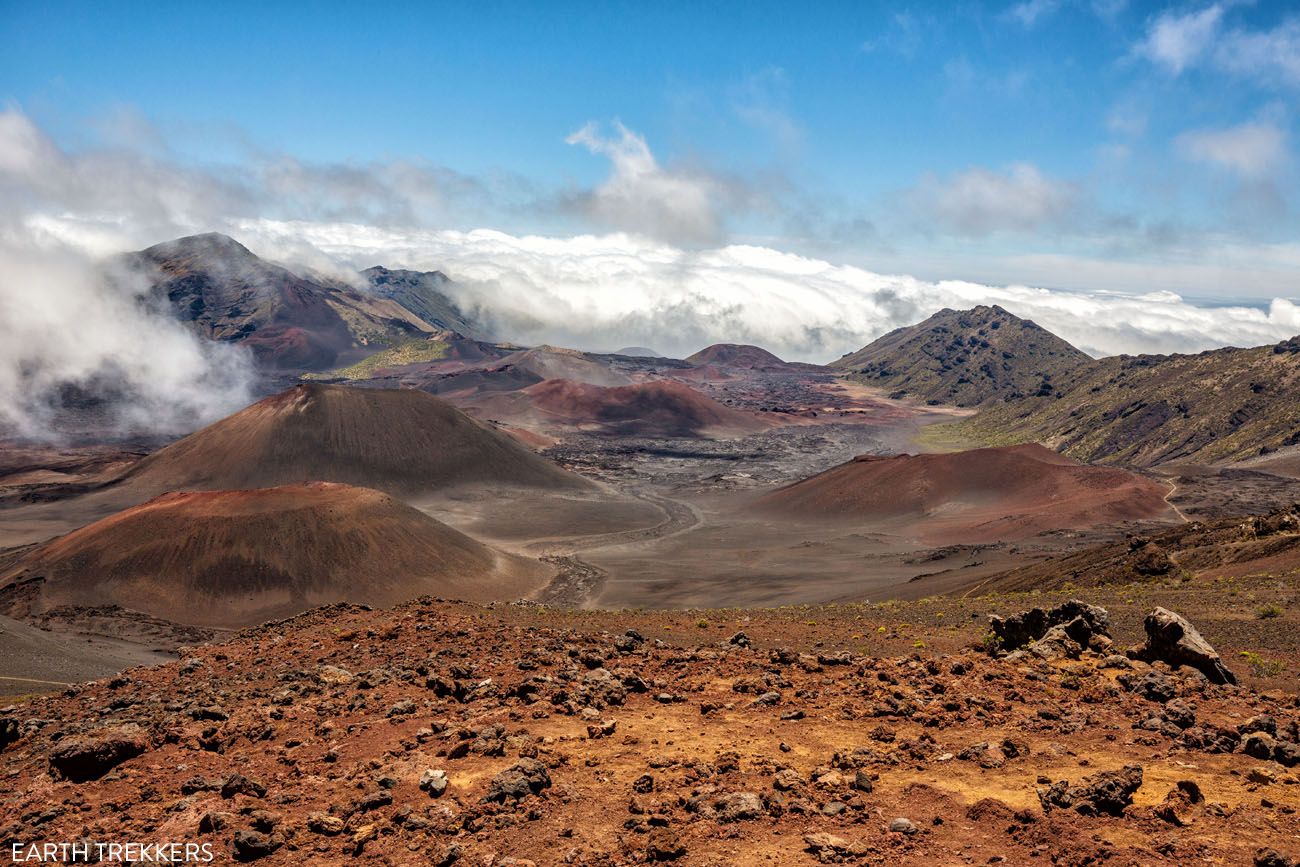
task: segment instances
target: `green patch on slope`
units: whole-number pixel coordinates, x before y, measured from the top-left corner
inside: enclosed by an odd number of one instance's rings
[[[399,344],[374,354],[354,364],[326,373],[304,375],[303,379],[330,380],[341,379],[355,381],[371,378],[378,370],[405,365],[439,360],[447,356],[450,344],[443,340],[414,339]]]

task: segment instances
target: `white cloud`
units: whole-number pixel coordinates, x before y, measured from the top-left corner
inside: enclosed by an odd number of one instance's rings
[[[1061,0],[1024,0],[1024,2],[1017,3],[1008,9],[1006,14],[1027,28],[1033,28],[1038,22],[1056,11],[1061,6]]]
[[[572,202],[599,226],[618,231],[627,231],[679,243],[710,243],[718,241],[723,233],[723,207],[731,193],[718,179],[702,173],[685,170],[669,170],[660,166],[643,137],[618,122],[614,123],[615,137],[602,136],[598,124],[592,121],[566,138],[568,144],[579,144],[611,161],[611,173],[605,181],[593,190],[575,195]]]
[[[751,342],[765,346],[785,358],[826,362],[894,328],[916,322],[943,308],[996,303],[1037,322],[1095,354],[1201,350],[1226,344],[1259,345],[1278,341],[1300,331],[1294,303],[1279,299],[1270,310],[1243,306],[1199,307],[1166,290],[1145,296],[1064,292],[1018,285],[992,286],[962,281],[928,281],[902,275],[887,275],[758,246],[736,245],[693,251],[635,236],[520,237],[494,231],[395,231],[371,226],[249,222],[241,234],[259,251],[305,240],[327,254],[354,265],[382,260],[395,267],[440,268],[454,277],[460,302],[491,317],[502,335],[524,343],[545,342],[605,350],[635,344],[682,356],[712,342]],[[1300,247],[1277,251],[1279,274],[1300,274]],[[1300,295],[1300,283],[1293,280],[1290,289]]]
[[[972,168],[945,180],[929,174],[908,195],[909,202],[922,216],[960,234],[978,237],[1001,231],[1031,231],[1063,222],[1075,212],[1080,200],[1079,190],[1072,184],[1047,177],[1032,164],[1018,163],[1001,172],[983,168]]]
[[[1231,72],[1300,87],[1300,19],[1292,18],[1270,31],[1255,31],[1235,30],[1226,34],[1216,53],[1215,59],[1219,66]]]
[[[1138,52],[1176,76],[1203,57],[1210,49],[1221,27],[1224,11],[1223,5],[1217,3],[1199,10],[1182,13],[1171,11],[1165,12],[1156,18],[1149,28],[1146,37],[1138,47]]]
[[[1229,3],[1220,2],[1195,11],[1181,13],[1169,11],[1158,16],[1150,25],[1144,39],[1136,46],[1136,52],[1175,75],[1202,63],[1232,74],[1252,78],[1267,86],[1300,86],[1300,18],[1290,17],[1271,29],[1252,30],[1242,27],[1226,27],[1224,20]]]
[[[1226,168],[1244,179],[1260,179],[1280,169],[1286,160],[1286,137],[1283,130],[1270,123],[1256,122],[1225,129],[1190,131],[1179,136],[1175,142],[1181,154],[1187,159]]]

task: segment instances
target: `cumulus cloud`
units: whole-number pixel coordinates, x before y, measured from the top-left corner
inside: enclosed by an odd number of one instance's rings
[[[1283,298],[1267,309],[1239,306],[1200,308],[1168,290],[1143,296],[1064,292],[1021,285],[992,286],[962,281],[927,281],[904,275],[888,275],[758,246],[740,244],[695,251],[629,234],[568,237],[517,236],[495,231],[398,231],[366,226],[253,221],[243,226],[243,236],[269,248],[288,240],[306,240],[325,253],[355,265],[382,259],[397,267],[440,268],[458,281],[450,287],[462,304],[487,316],[501,335],[525,343],[545,342],[597,350],[642,344],[679,357],[717,341],[758,343],[788,359],[827,362],[894,328],[916,322],[944,307],[960,308],[995,303],[1036,321],[1093,354],[1194,351],[1226,345],[1260,345],[1281,340],[1300,330],[1297,306]],[[1300,264],[1300,248],[1282,252],[1293,267]]]
[[[1225,168],[1246,179],[1259,179],[1282,168],[1286,155],[1286,137],[1284,131],[1273,124],[1260,122],[1247,124],[1225,129],[1191,131],[1178,136],[1177,145],[1184,158]]]
[[[978,166],[945,179],[929,174],[908,195],[909,202],[922,216],[960,234],[978,237],[1001,231],[1030,231],[1061,224],[1075,212],[1080,202],[1080,192],[1074,184],[1048,177],[1032,164],[1018,163],[1000,172]]]
[[[717,242],[724,234],[724,208],[737,197],[734,190],[713,175],[682,168],[667,169],[660,165],[643,137],[616,120],[612,136],[602,135],[599,124],[589,123],[567,137],[567,143],[586,147],[591,153],[607,157],[612,170],[607,179],[593,190],[572,194],[569,203],[599,225],[612,230],[632,232],[675,243],[704,244]]]
[[[1255,29],[1225,26],[1225,14],[1229,4],[1215,3],[1198,10],[1181,12],[1169,11],[1158,16],[1151,22],[1145,35],[1136,47],[1136,53],[1175,75],[1203,63],[1225,72],[1255,79],[1266,85],[1300,86],[1300,18],[1289,17],[1270,29]]]
[[[1300,86],[1300,18],[1292,18],[1271,30],[1259,31],[1233,30],[1226,35],[1216,55],[1217,62],[1226,70],[1240,74],[1279,82],[1292,86]]]
[[[1202,9],[1184,12],[1170,11],[1161,14],[1152,22],[1143,41],[1136,47],[1139,53],[1176,76],[1206,55],[1210,50],[1221,28],[1224,12],[1224,5],[1216,3]]]

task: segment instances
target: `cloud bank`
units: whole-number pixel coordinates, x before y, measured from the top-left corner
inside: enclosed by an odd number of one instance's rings
[[[546,342],[600,351],[636,343],[679,357],[714,342],[745,342],[763,345],[786,359],[827,362],[893,329],[916,322],[941,309],[996,303],[1051,330],[1092,354],[1195,351],[1226,345],[1252,346],[1276,342],[1300,331],[1300,305],[1278,298],[1267,309],[1239,306],[1200,308],[1167,291],[1137,296],[1064,292],[1024,286],[991,286],[961,281],[925,281],[908,276],[883,274],[759,246],[737,244],[695,251],[627,234],[591,235],[564,238],[512,235],[492,230],[460,231],[396,230],[352,224],[250,221],[241,226],[241,236],[254,250],[272,254],[304,241],[341,262],[360,268],[382,260],[395,267],[442,270],[454,278],[458,302],[488,318],[500,336],[526,343]]]

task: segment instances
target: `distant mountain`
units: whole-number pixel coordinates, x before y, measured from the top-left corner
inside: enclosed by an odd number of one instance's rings
[[[754,345],[719,343],[707,347],[689,356],[685,360],[696,366],[712,366],[751,369],[784,368],[788,364],[767,350]]]
[[[667,357],[651,348],[639,346],[629,346],[617,350],[611,354],[636,358],[664,358]]]
[[[1052,394],[1076,374],[1081,365],[1091,364],[1091,357],[1031,321],[1020,318],[995,305],[961,311],[944,309],[918,324],[894,330],[861,349],[832,362],[829,367],[852,372],[865,383],[890,390],[895,396],[921,399],[933,404],[976,406],[989,402]]]
[[[954,428],[989,443],[1038,440],[1080,460],[1150,466],[1177,461],[1215,463],[1243,459],[1300,443],[1300,337],[1273,346],[1219,349],[1192,355],[1117,356],[1096,360],[1080,368],[1069,385],[1048,395],[989,407]]]
[[[170,241],[124,257],[127,266],[150,281],[149,295],[171,305],[177,317],[203,338],[249,346],[261,367],[273,370],[320,370],[334,365],[344,353],[370,346],[384,346],[434,331],[433,327],[395,301],[308,279],[261,259],[232,238],[214,232]]]
[[[380,297],[392,299],[431,325],[458,333],[475,340],[488,339],[476,323],[465,316],[456,304],[443,290],[452,281],[440,271],[423,272],[390,269],[377,266],[361,272],[368,282],[372,293]]]

